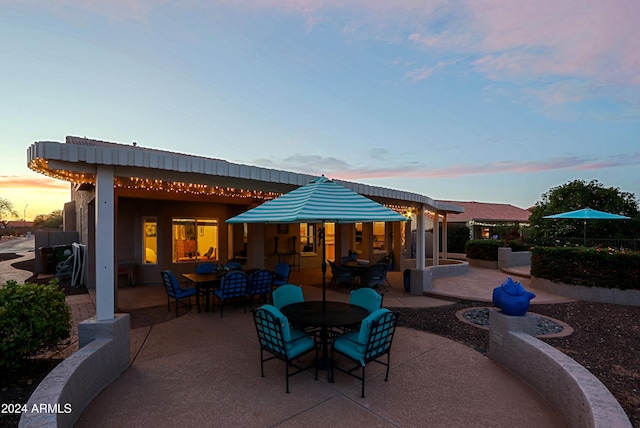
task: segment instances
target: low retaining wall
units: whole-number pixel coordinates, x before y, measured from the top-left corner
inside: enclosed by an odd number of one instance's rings
[[[467,274],[469,270],[469,263],[465,261],[455,260],[440,260],[439,262],[440,264],[436,266],[429,266],[426,268],[432,272],[432,278],[438,278],[454,276]]]
[[[510,247],[502,247],[498,249],[498,261],[497,268],[501,270],[512,267],[531,265],[531,251],[523,251],[513,252]]]
[[[491,261],[468,258],[467,257],[467,262],[468,262],[470,266],[488,269],[497,269],[498,267],[498,262],[496,261]]]
[[[598,287],[589,287],[581,285],[575,285],[552,281],[547,279],[531,276],[531,288],[544,290],[559,295],[576,299],[581,300],[603,303],[609,303],[636,306],[640,306],[640,290],[627,290],[613,289]]]
[[[581,365],[558,350],[534,337],[538,317],[528,314],[523,317],[508,316],[497,310],[491,310],[490,315],[490,333],[489,358],[512,372],[529,384],[553,404],[563,416],[570,427],[583,428],[631,428],[631,424],[626,414],[616,399],[600,381]]]
[[[79,323],[80,349],[59,364],[39,385],[29,399],[27,405],[27,412],[23,413],[18,426],[25,428],[62,427],[73,427],[87,406],[95,396],[130,366],[130,323],[128,314],[116,314],[114,320],[104,321],[97,321],[93,318]]]
[[[469,263],[465,261],[455,260],[440,260],[438,266],[428,266],[423,270],[411,269],[410,276],[410,293],[416,295],[422,295],[432,288],[432,280],[436,278],[448,277],[452,276],[468,274],[469,267]]]

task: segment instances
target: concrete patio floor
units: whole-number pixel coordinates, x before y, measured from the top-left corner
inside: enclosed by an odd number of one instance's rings
[[[326,372],[320,371],[318,382],[313,379],[313,369],[290,378],[290,394],[285,393],[284,363],[276,360],[265,363],[265,378],[260,377],[259,348],[251,313],[238,309],[227,308],[223,319],[219,313],[198,313],[194,308],[189,311],[183,309],[179,318],[131,330],[131,367],[95,398],[78,421],[77,427],[148,426],[172,426],[191,427],[214,426],[295,426],[440,427],[477,426],[508,427],[558,427],[567,425],[558,411],[525,383],[481,354],[461,344],[435,335],[399,327],[392,348],[389,382],[384,382],[384,367],[376,364],[367,365],[366,399],[360,398],[360,382],[339,372],[335,372],[335,383],[327,383]],[[444,299],[410,295],[403,290],[401,272],[390,273],[392,288],[385,292],[384,307],[418,307],[450,305],[453,297],[490,302],[492,290],[509,276],[496,270],[472,268],[466,276],[435,279],[431,296],[440,294]],[[144,302],[151,306],[167,303],[162,287],[120,287],[118,300],[121,309]],[[290,282],[303,284],[306,300],[321,299],[320,272],[292,272]],[[328,289],[327,300],[344,301],[348,300],[348,289]],[[539,293],[533,303],[557,303],[569,300],[547,293]],[[301,359],[301,364],[310,364],[312,354]],[[345,365],[347,360],[338,359],[338,364]],[[519,278],[527,288],[526,278]]]
[[[259,350],[252,316],[241,309],[228,308],[223,319],[220,314],[183,310],[178,318],[166,311],[166,296],[161,286],[121,286],[118,290],[119,308],[124,312],[150,306],[151,318],[144,326],[131,325],[131,366],[91,402],[78,421],[77,427],[234,426],[292,426],[442,427],[475,426],[510,427],[558,427],[567,425],[558,411],[525,383],[481,354],[463,345],[439,336],[399,327],[392,348],[389,382],[384,382],[384,367],[376,364],[367,366],[366,398],[360,398],[360,382],[340,372],[335,372],[335,383],[327,383],[326,372],[320,372],[318,381],[313,380],[313,369],[290,378],[290,394],[285,393],[284,363],[276,360],[265,363],[265,378],[260,377]],[[384,293],[384,307],[421,307],[451,305],[454,298],[490,302],[492,290],[511,274],[516,274],[525,287],[529,287],[526,267],[510,273],[472,267],[467,275],[436,279],[428,296],[414,296],[404,292],[401,272],[391,272],[388,277],[394,286]],[[317,271],[292,272],[290,282],[303,285],[306,300],[321,299],[321,274]],[[95,295],[92,289],[89,294],[68,297],[74,320],[74,336],[79,321],[95,314]],[[31,274],[11,268],[15,260],[0,263],[0,270],[7,279],[23,280]],[[537,297],[531,303],[562,303],[569,299],[536,290]],[[348,301],[349,289],[328,289],[327,300]],[[33,252],[24,252],[22,260],[34,257]],[[301,359],[302,365],[311,363],[310,355]],[[338,359],[338,364],[345,365],[347,360]]]

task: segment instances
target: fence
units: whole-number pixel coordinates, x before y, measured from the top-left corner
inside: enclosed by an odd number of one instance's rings
[[[640,239],[636,238],[630,239],[619,239],[597,238],[571,238],[557,237],[555,238],[539,238],[532,240],[532,244],[536,246],[549,246],[547,247],[560,246],[564,247],[571,246],[578,246],[595,247],[612,248],[622,250],[640,251]]]

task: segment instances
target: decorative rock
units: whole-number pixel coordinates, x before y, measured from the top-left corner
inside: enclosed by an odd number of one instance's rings
[[[535,294],[525,290],[520,282],[514,282],[510,276],[507,280],[493,290],[493,304],[500,309],[501,309],[504,314],[514,316],[524,316],[529,308],[530,304],[530,300],[534,298]]]

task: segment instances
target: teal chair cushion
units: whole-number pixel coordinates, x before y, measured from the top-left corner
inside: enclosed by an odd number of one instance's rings
[[[273,305],[278,308],[281,308],[289,304],[303,302],[304,300],[303,292],[301,287],[297,285],[290,284],[286,284],[279,287],[272,292],[272,297]]]
[[[358,361],[363,366],[365,365],[364,358],[367,346],[371,333],[371,328],[374,321],[379,319],[390,311],[386,308],[382,308],[374,311],[361,322],[360,330],[358,331],[339,336],[335,341],[334,345],[336,350],[345,354],[356,361]]]
[[[283,341],[289,358],[294,358],[311,349],[315,346],[314,340],[305,333],[301,331],[290,329],[288,319],[283,315],[279,309],[272,305],[264,305],[260,308],[270,313],[279,323],[281,328]]]
[[[365,308],[370,314],[381,307],[382,297],[379,293],[374,290],[370,288],[361,288],[351,292],[350,296],[349,303],[355,305]]]

